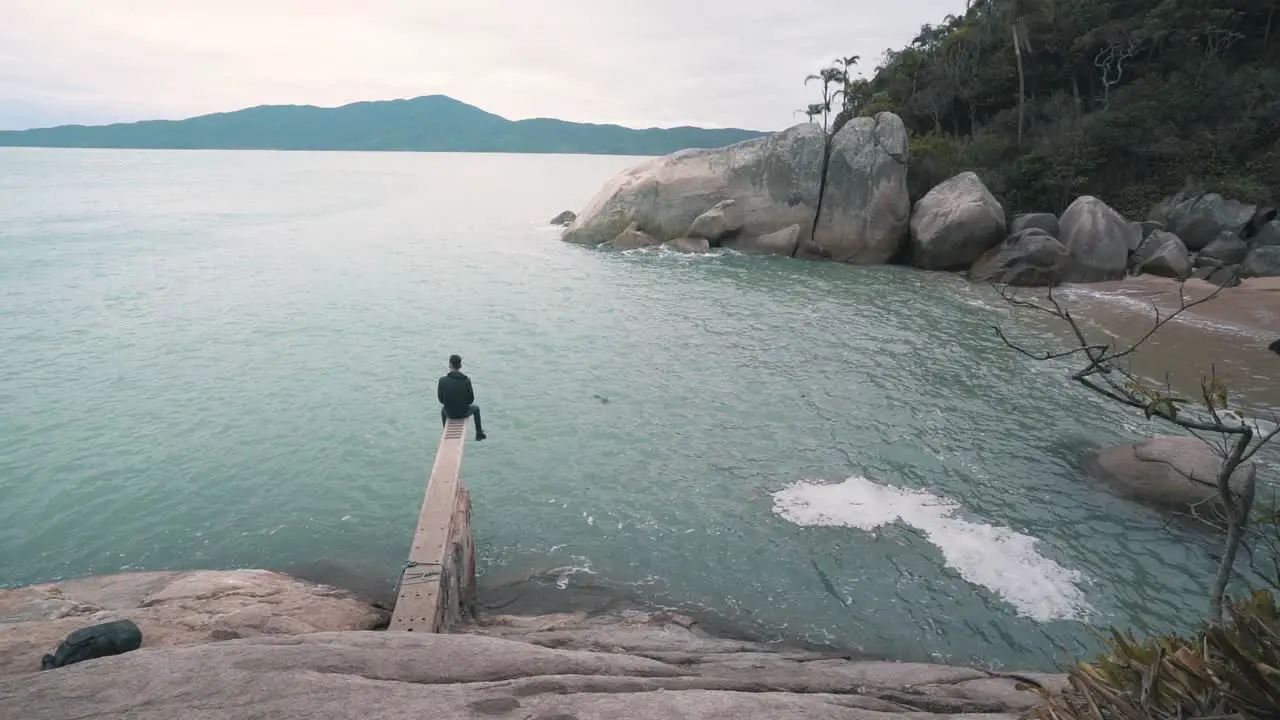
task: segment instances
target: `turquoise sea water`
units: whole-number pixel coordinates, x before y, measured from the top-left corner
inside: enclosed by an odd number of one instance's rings
[[[1118,623],[1155,631],[1184,626],[1200,615],[1213,562],[1201,537],[1164,528],[1164,519],[1087,483],[1077,465],[1082,451],[1139,436],[1135,420],[1067,385],[1058,370],[1010,353],[992,334],[996,299],[951,275],[726,255],[614,254],[564,245],[544,222],[562,209],[579,207],[629,158],[429,154],[0,150],[0,587],[135,569],[327,566],[334,572],[392,583],[407,550],[440,429],[433,387],[449,353],[462,353],[478,393],[491,439],[468,446],[462,475],[472,491],[485,599],[497,603],[535,590],[544,605],[597,593],[698,612],[765,637],[826,643],[892,657],[1044,668],[1095,645],[1088,624]]]

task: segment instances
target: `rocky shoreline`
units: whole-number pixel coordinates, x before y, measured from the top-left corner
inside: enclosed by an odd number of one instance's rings
[[[333,717],[396,718],[427,713],[436,719],[494,717],[557,719],[726,717],[753,718],[871,719],[889,716],[1011,718],[1039,703],[1039,695],[1024,688],[1029,681],[1055,691],[1066,683],[1062,675],[1011,674],[939,665],[860,660],[844,655],[783,649],[709,635],[688,617],[630,610],[591,618],[583,613],[534,616],[483,616],[450,635],[385,632],[386,611],[341,590],[262,570],[125,573],[0,591],[0,705],[9,717],[37,720],[121,717],[167,719],[177,717],[309,719]],[[39,660],[71,629],[125,617],[134,620],[145,634],[141,650],[41,672]]]
[[[1108,282],[1143,274],[1184,279],[1196,277],[1221,285],[1235,285],[1240,278],[1280,276],[1280,222],[1276,208],[1247,205],[1213,193],[1188,189],[1157,204],[1143,221],[1128,220],[1098,197],[1080,196],[1059,216],[1042,212],[1007,217],[1005,208],[974,172],[963,172],[937,185],[913,203],[907,190],[910,158],[907,130],[898,115],[884,111],[872,117],[856,117],[828,136],[815,124],[801,124],[776,134],[713,150],[688,150],[640,163],[610,180],[578,215],[567,210],[552,221],[565,227],[563,240],[575,244],[621,249],[661,245],[680,252],[706,252],[718,246],[746,252],[861,264],[903,263],[924,269],[964,272],[973,280],[1023,286]]]

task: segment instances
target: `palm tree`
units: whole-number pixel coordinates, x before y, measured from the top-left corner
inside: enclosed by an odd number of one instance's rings
[[[840,69],[835,67],[822,69],[818,74],[809,75],[805,80],[806,86],[810,81],[819,80],[822,84],[822,101],[821,105],[823,121],[822,126],[825,133],[828,128],[828,117],[833,101],[842,94],[842,90],[832,90],[832,85],[843,85],[843,77]]]
[[[852,91],[852,79],[851,70],[860,60],[860,56],[856,55],[851,56],[837,58],[834,62],[834,66],[841,71],[843,83],[842,100],[842,108],[850,112],[857,96]]]
[[[815,122],[816,117],[823,114],[823,105],[819,103],[817,104],[810,104],[804,109],[795,111],[798,113],[806,115],[810,123]]]

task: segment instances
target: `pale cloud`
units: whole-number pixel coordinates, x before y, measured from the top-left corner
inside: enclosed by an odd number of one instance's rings
[[[637,126],[703,125],[776,129],[795,123],[794,110],[813,100],[814,89],[803,85],[804,76],[842,54],[860,54],[863,72],[871,72],[885,49],[906,44],[922,25],[963,9],[962,0],[918,0],[896,3],[879,0],[546,0],[524,3],[507,0],[0,0],[0,127],[183,117],[262,104],[298,103],[328,106],[357,101],[442,93],[513,119],[539,116]]]

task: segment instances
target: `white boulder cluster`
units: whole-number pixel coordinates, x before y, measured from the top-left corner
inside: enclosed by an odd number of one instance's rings
[[[829,138],[815,124],[802,124],[776,134],[717,149],[688,150],[650,160],[624,171],[608,183],[578,216],[564,212],[555,224],[567,224],[562,238],[571,243],[627,250],[659,245],[679,252],[704,253],[723,246],[748,254],[768,254],[860,264],[907,263],[923,269],[966,272],[972,280],[1024,286],[1112,281],[1140,273],[1232,284],[1242,277],[1280,276],[1280,222],[1275,209],[1251,206],[1211,193],[1181,193],[1155,206],[1146,221],[1132,222],[1097,197],[1080,196],[1060,215],[1033,213],[1007,217],[1005,209],[976,174],[966,171],[939,184],[912,205],[907,188],[909,153],[907,130],[899,117],[885,111],[873,117],[854,118]]]

